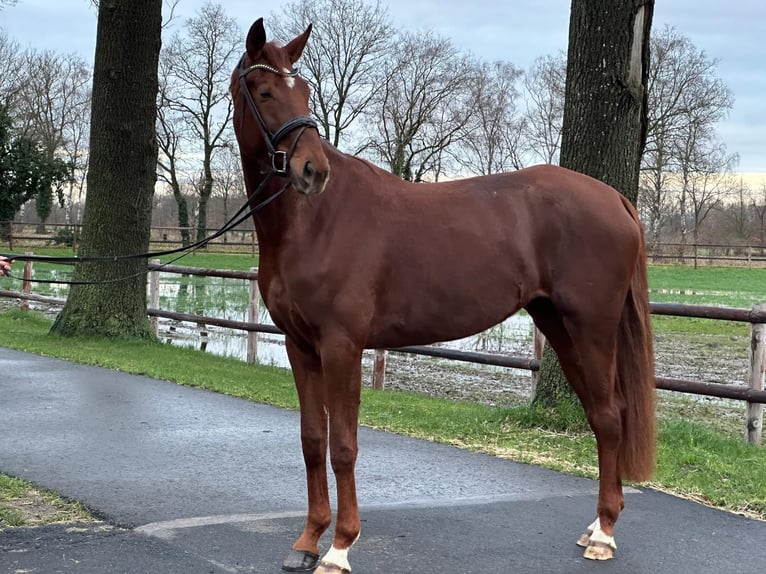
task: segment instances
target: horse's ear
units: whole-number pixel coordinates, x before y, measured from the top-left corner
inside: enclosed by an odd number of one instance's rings
[[[299,60],[303,52],[312,30],[312,24],[309,24],[305,31],[287,44],[284,49],[285,49],[289,57],[291,63],[294,64]]]
[[[246,41],[246,51],[251,60],[256,59],[262,50],[266,42],[266,35],[263,20],[263,18],[259,18],[252,25],[248,33]]]

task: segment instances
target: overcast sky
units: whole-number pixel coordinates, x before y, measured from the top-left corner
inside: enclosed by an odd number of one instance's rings
[[[658,30],[666,25],[674,26],[712,59],[718,60],[718,75],[734,93],[735,105],[730,117],[719,125],[719,133],[730,151],[740,154],[739,172],[766,172],[766,25],[763,0],[656,0],[653,29]],[[504,59],[526,70],[536,57],[566,49],[570,0],[491,0],[483,2],[460,0],[381,0],[395,26],[411,30],[431,29],[448,38],[461,50],[487,60]],[[50,49],[65,53],[78,52],[91,62],[95,43],[96,13],[89,0],[19,0],[18,5],[0,10],[0,26],[25,48]],[[268,33],[269,17],[277,17],[283,0],[221,0],[226,12],[238,20],[244,32],[257,17],[265,16]],[[193,16],[205,0],[180,0],[176,11],[180,21]]]

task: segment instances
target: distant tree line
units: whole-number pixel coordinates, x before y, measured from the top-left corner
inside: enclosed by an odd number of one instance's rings
[[[537,163],[558,163],[560,149],[566,63],[564,52],[541,56],[525,71],[506,60],[485,61],[459,50],[452,41],[431,30],[399,30],[381,3],[364,0],[294,0],[265,20],[272,36],[289,39],[313,22],[314,32],[298,68],[314,89],[310,103],[324,137],[343,151],[364,156],[409,181],[430,181],[512,170]],[[738,156],[728,151],[715,128],[735,104],[732,93],[716,73],[717,63],[675,28],[667,27],[652,34],[647,144],[642,163],[639,208],[650,241],[763,241],[766,212],[766,188],[752,189],[733,175]],[[242,52],[243,32],[220,4],[206,3],[192,18],[180,23],[166,17],[160,62],[157,131],[159,180],[174,199],[175,221],[167,222],[167,208],[157,223],[197,230],[183,237],[188,243],[244,200],[244,188],[231,126],[230,74]],[[16,194],[11,202],[9,186],[0,179],[0,220],[22,215],[44,222],[52,209],[66,221],[80,221],[89,156],[87,147],[92,67],[77,55],[21,49],[6,32],[0,30],[0,98],[7,121],[5,147],[20,138],[33,143],[40,155],[65,167],[65,178],[59,172],[48,187],[58,192]],[[165,2],[171,14],[177,2]],[[23,205],[34,203],[37,213]],[[64,205],[57,209],[50,197]],[[154,204],[167,204],[160,196]]]

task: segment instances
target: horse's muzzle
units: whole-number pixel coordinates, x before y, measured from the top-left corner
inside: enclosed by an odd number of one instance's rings
[[[302,169],[298,170],[293,166],[291,170],[291,176],[293,185],[298,192],[305,195],[315,195],[323,192],[329,178],[330,170],[329,165],[325,166],[318,165],[310,160],[308,160],[303,163]]]

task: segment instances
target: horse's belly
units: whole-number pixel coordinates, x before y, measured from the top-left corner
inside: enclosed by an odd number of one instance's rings
[[[395,318],[390,317],[385,321],[379,321],[374,325],[367,343],[367,348],[392,348],[413,345],[422,345],[465,338],[486,330],[501,322],[518,311],[520,307],[517,303],[487,309],[478,304],[457,307],[444,305],[437,313],[416,312],[409,314],[403,314]]]

